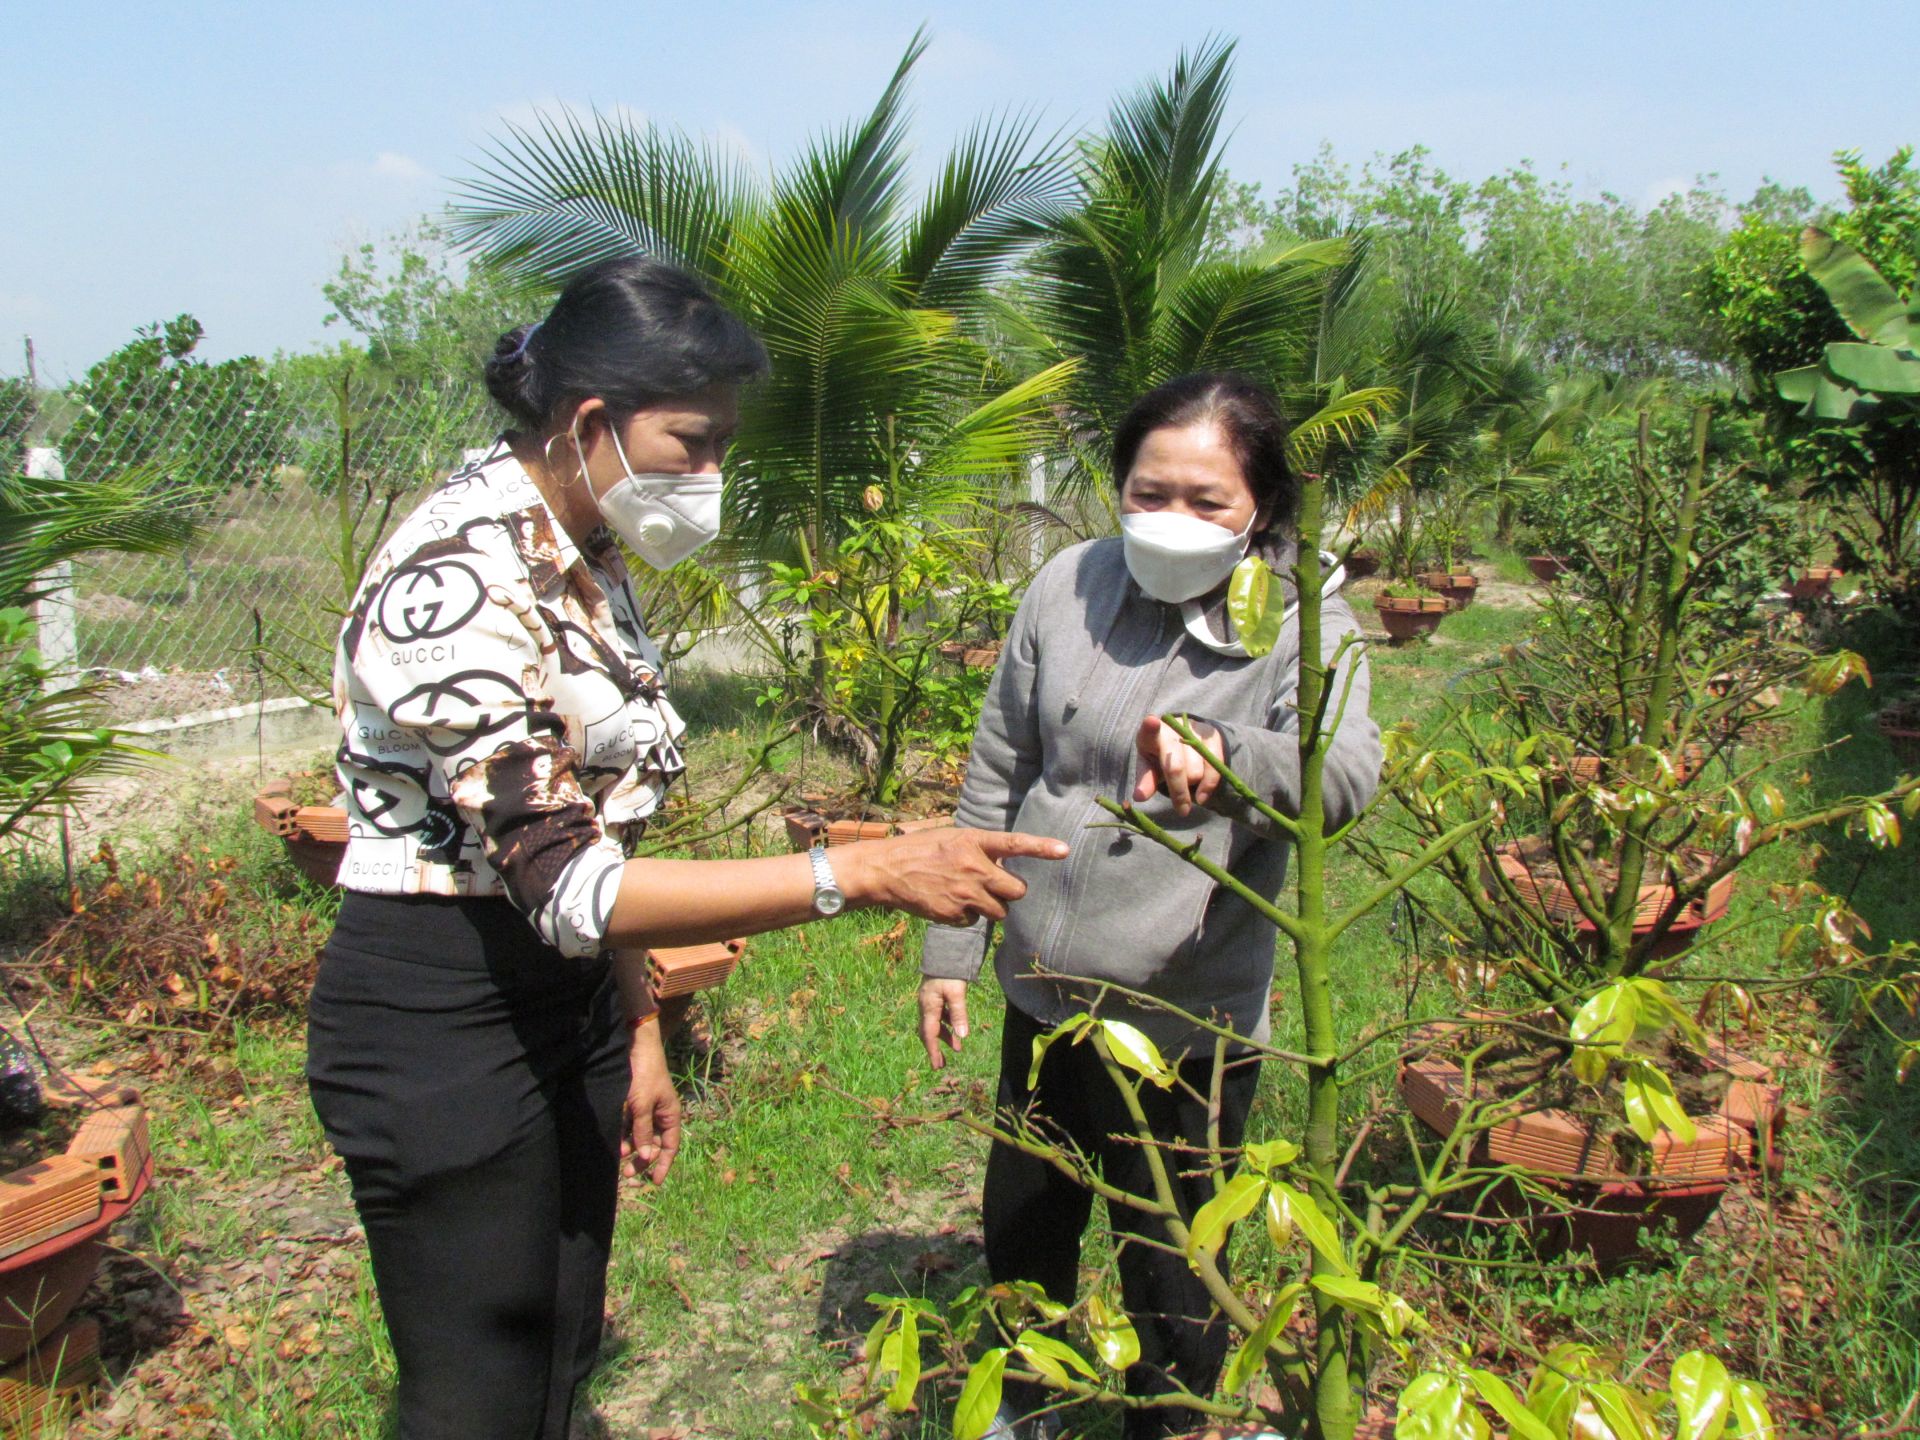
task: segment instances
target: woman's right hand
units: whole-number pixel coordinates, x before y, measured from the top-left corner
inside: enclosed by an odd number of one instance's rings
[[[1064,841],[1035,835],[949,826],[835,848],[832,860],[838,882],[851,904],[895,907],[939,924],[968,924],[980,918],[1005,919],[1006,906],[1026,894],[1026,884],[999,863],[1014,856],[1054,860],[1065,859],[1069,848]]]

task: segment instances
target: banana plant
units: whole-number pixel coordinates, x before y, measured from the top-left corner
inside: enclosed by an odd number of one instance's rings
[[[1774,380],[1781,398],[1801,405],[1806,418],[1857,423],[1878,406],[1920,411],[1920,289],[1904,300],[1863,256],[1817,227],[1809,227],[1801,237],[1801,257],[1809,274],[1818,283],[1857,340],[1827,343],[1820,363],[1779,373]]]

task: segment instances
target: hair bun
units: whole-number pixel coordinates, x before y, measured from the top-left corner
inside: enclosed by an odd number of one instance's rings
[[[540,321],[516,327],[500,336],[484,369],[484,381],[491,397],[517,421],[536,426],[544,419],[544,408],[539,402],[536,360],[529,345],[540,326]]]

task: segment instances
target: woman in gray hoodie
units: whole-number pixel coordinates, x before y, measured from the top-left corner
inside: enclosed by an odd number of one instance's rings
[[[1276,928],[1169,849],[1112,826],[1099,800],[1132,801],[1260,894],[1279,894],[1288,860],[1288,839],[1221,785],[1219,775],[1159,717],[1184,713],[1207,746],[1280,811],[1298,809],[1297,624],[1291,615],[1269,655],[1247,658],[1224,612],[1227,576],[1245,553],[1259,554],[1284,575],[1292,563],[1297,484],[1285,461],[1286,426],[1270,391],[1245,377],[1216,373],[1181,376],[1137,400],[1112,439],[1124,535],[1068,548],[1036,575],[1011,626],[976,736],[957,816],[959,826],[1050,835],[1073,843],[1068,861],[1047,867],[1010,863],[1030,888],[1008,911],[993,960],[1007,999],[997,1105],[1036,1121],[1092,1160],[1107,1183],[1151,1195],[1145,1158],[1119,1096],[1089,1046],[1054,1045],[1033,1088],[1027,1085],[1034,1036],[1087,1008],[1141,1028],[1182,1071],[1187,1086],[1141,1093],[1158,1141],[1204,1147],[1214,1038],[1173,1011],[1206,1018],[1256,1042],[1267,1038]],[[1226,1355],[1228,1329],[1190,1269],[1135,1210],[1111,1206],[1123,1295],[1140,1337],[1141,1357],[1126,1378],[1131,1397],[1211,1390]],[[990,1152],[983,1205],[987,1263],[994,1282],[1036,1281],[1060,1304],[1075,1302],[1081,1240],[1094,1195],[1048,1163],[999,1143]],[[928,929],[922,956],[921,1035],[934,1068],[967,1034],[966,990],[993,947],[990,920]],[[1326,759],[1325,801],[1330,830],[1357,814],[1374,795],[1382,757],[1364,657],[1350,651],[1351,689]],[[1223,1078],[1219,1144],[1238,1147],[1257,1084],[1258,1057],[1243,1049]],[[1021,1417],[1042,1398],[1010,1384],[996,1436],[1052,1435],[1057,1416]],[[1126,1440],[1155,1440],[1190,1426],[1192,1415],[1176,1404],[1129,1409]],[[1325,654],[1359,628],[1345,602],[1331,595],[1323,608]],[[1198,1174],[1182,1182],[1188,1217],[1213,1192]]]

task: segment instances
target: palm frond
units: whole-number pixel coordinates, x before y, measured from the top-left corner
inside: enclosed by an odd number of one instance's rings
[[[675,261],[724,289],[724,257],[734,231],[759,203],[755,186],[739,161],[671,130],[595,113],[589,125],[567,112],[557,119],[542,114],[534,127],[506,126],[506,138],[486,151],[477,175],[459,186],[449,222],[450,235],[510,283],[537,290],[557,290],[575,273],[593,264],[623,255],[650,254]]]
[[[1350,390],[1339,389],[1315,411],[1293,425],[1288,436],[1289,461],[1296,469],[1307,470],[1316,469],[1328,450],[1335,447],[1350,448],[1365,434],[1377,428],[1383,416],[1399,399],[1399,392],[1390,386],[1371,386]]]
[[[1057,136],[1034,147],[1035,124],[1029,119],[1004,116],[975,125],[950,152],[932,189],[906,228],[900,263],[902,281],[920,305],[954,305],[976,300],[1013,254],[1042,238],[1050,226],[1063,216],[1076,187]]]
[[[1043,432],[1052,420],[1052,407],[1066,390],[1078,367],[1078,362],[1069,360],[1049,367],[1028,378],[999,391],[946,428],[938,448],[927,455],[920,466],[927,474],[972,477],[1017,471],[1023,474],[1029,458],[1043,443]]]
[[[891,225],[900,202],[900,183],[907,161],[906,132],[912,116],[906,98],[910,74],[928,46],[925,25],[916,31],[883,92],[868,115],[835,135],[816,139],[797,163],[794,173],[782,182],[782,197],[805,205],[823,225],[844,227],[876,236]]]
[[[1150,230],[1182,242],[1171,252],[1181,257],[1181,270],[1197,257],[1211,207],[1221,163],[1219,139],[1230,84],[1234,42],[1213,37],[1192,53],[1182,52],[1166,82],[1152,81],[1114,104],[1098,154],[1098,168],[1116,191],[1140,209]]]
[[[193,538],[206,512],[205,492],[185,482],[180,465],[169,462],[154,462],[132,467],[104,481],[31,478],[21,475],[0,477],[0,604],[20,605],[36,597],[36,577],[50,567],[97,549],[162,555],[180,549]]]

